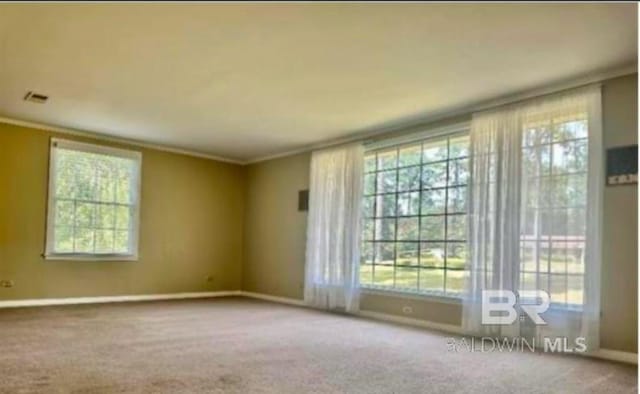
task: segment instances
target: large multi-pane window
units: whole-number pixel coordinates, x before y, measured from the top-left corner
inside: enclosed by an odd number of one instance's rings
[[[370,151],[365,155],[365,169],[363,242],[360,270],[360,282],[363,287],[387,289],[411,292],[459,296],[464,288],[466,260],[466,200],[468,177],[468,150],[469,140],[467,135],[454,135],[434,138],[415,143]]]
[[[52,259],[136,259],[137,253],[139,198],[139,183],[141,156],[139,152],[111,148],[83,143],[54,139],[51,144],[49,192],[46,257]]]
[[[550,294],[552,303],[557,305],[574,306],[583,304],[584,261],[586,232],[586,222],[588,146],[588,127],[586,115],[569,118],[546,118],[542,121],[532,122],[525,127],[522,145],[522,202],[520,288],[524,290],[545,290]]]

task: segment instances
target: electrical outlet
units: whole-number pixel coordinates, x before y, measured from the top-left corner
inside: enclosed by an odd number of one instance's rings
[[[413,312],[413,310],[411,306],[405,306],[402,308],[402,312],[405,314],[412,314]]]
[[[10,288],[14,286],[14,281],[12,280],[0,280],[0,287],[5,288]]]

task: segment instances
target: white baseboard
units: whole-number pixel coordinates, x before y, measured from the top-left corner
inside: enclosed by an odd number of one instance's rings
[[[0,301],[0,308],[30,307],[35,306],[68,305],[81,304],[106,303],[144,301],[185,299],[236,296],[240,295],[241,291],[215,291],[213,292],[192,292],[180,293],[133,295],[109,296],[86,297],[53,298]]]
[[[433,322],[425,320],[418,319],[370,311],[362,310],[357,314],[362,317],[401,324],[419,327],[459,335],[464,335],[460,326],[458,326],[449,324]]]
[[[592,357],[606,360],[619,362],[632,364],[637,365],[638,363],[638,354],[636,353],[615,350],[607,349],[599,349],[599,350],[589,355]]]
[[[371,319],[402,324],[429,329],[456,335],[464,335],[461,326],[434,322],[412,318],[370,311],[362,310],[358,314],[358,316]],[[601,349],[586,356],[613,361],[638,365],[638,353],[620,351],[608,349]],[[243,296],[291,305],[300,306],[305,306],[304,301],[297,299],[269,295],[258,293],[241,291],[239,295]]]
[[[261,293],[249,292],[245,291],[241,291],[240,294],[242,296],[269,301],[285,304],[299,306],[305,306],[304,301],[302,300],[286,297],[274,296]]]

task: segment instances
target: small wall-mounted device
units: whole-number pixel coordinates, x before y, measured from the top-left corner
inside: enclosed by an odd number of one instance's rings
[[[309,205],[309,191],[308,189],[306,190],[302,190],[298,192],[298,211],[302,212],[304,211],[308,211]]]
[[[38,93],[31,91],[30,91],[24,96],[23,100],[28,101],[36,103],[44,103],[48,100],[48,96]]]
[[[637,184],[638,166],[638,146],[635,145],[621,147],[611,148],[607,150],[606,165],[606,185],[614,185]]]

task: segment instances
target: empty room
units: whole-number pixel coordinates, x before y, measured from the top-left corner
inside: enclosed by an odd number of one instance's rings
[[[638,5],[634,3],[206,2],[20,3],[0,3],[0,393],[638,393],[638,76]]]

